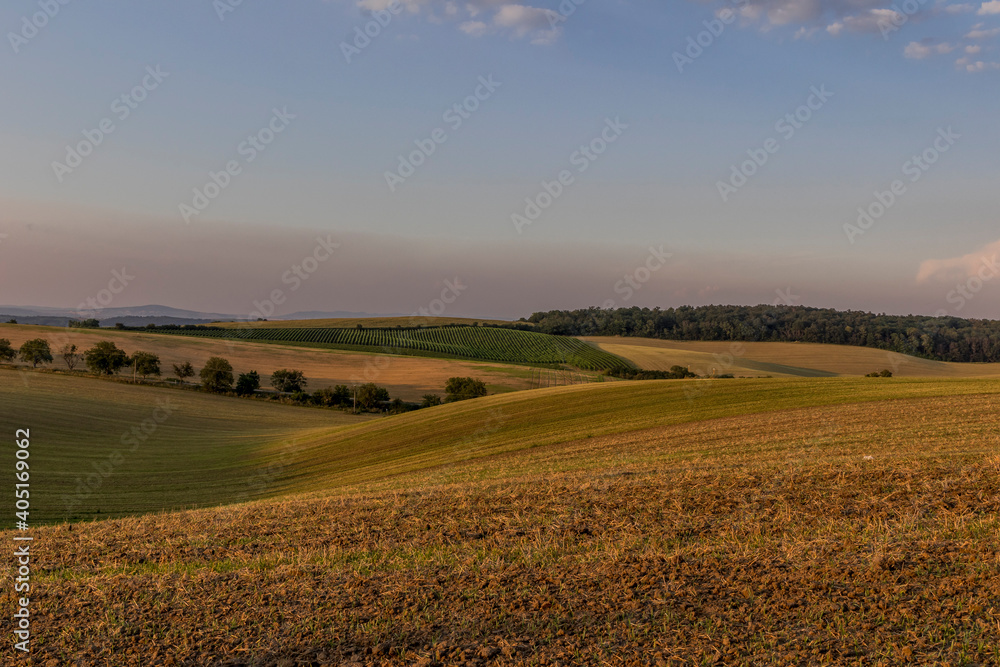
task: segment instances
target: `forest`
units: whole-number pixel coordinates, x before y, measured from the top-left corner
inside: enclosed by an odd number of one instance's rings
[[[1000,321],[911,315],[901,316],[798,306],[713,306],[666,308],[639,308],[560,310],[534,313],[528,320],[538,332],[569,336],[622,336],[694,341],[769,341],[822,343],[871,347],[937,360],[963,362],[1000,362]]]

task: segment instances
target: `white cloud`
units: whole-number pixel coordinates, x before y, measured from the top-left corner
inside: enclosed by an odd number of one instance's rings
[[[1000,34],[1000,28],[985,29],[983,23],[980,23],[973,26],[973,30],[966,34],[965,38],[972,40],[984,40],[993,38]]]
[[[930,282],[950,283],[966,280],[971,277],[979,275],[984,266],[990,266],[990,262],[996,262],[1000,251],[1000,241],[996,241],[964,256],[946,259],[929,259],[923,262],[919,268],[915,281],[919,284]]]
[[[976,9],[975,5],[971,4],[948,4],[943,8],[945,13],[952,14],[956,14],[967,13],[975,11]]]
[[[993,15],[1000,14],[1000,0],[992,0],[989,2],[984,2],[981,6],[977,13],[979,15]]]
[[[503,32],[507,32],[518,38],[528,39],[534,44],[549,44],[556,40],[561,33],[560,24],[566,19],[556,11],[510,2],[506,0],[467,0],[463,3],[453,0],[356,0],[356,5],[364,11],[384,11],[395,1],[411,14],[426,14],[428,20],[437,23],[456,20],[458,29],[471,36],[480,36],[489,32],[491,26]]]
[[[484,23],[480,21],[466,21],[459,26],[460,30],[468,35],[477,37],[483,35],[487,30],[488,26]]]
[[[974,55],[979,53],[982,51],[982,47],[979,45],[970,45],[966,46],[964,50],[966,54]]]
[[[972,73],[976,73],[996,70],[1000,70],[1000,63],[994,62],[974,61],[976,62],[968,62],[965,66],[966,71]]]
[[[947,54],[953,51],[955,47],[947,43],[934,44],[930,44],[918,42],[911,42],[904,48],[904,55],[906,58],[919,60],[924,59],[932,55],[942,55]]]

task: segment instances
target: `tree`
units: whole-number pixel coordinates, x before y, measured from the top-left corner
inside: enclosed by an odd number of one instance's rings
[[[7,324],[18,324],[17,320],[13,318],[9,320],[8,320]]]
[[[400,414],[407,411],[411,409],[409,405],[402,400],[403,399],[397,397],[391,401],[389,408],[390,412],[394,414]]]
[[[161,374],[159,357],[154,354],[141,351],[137,351],[132,356],[129,361],[133,368],[134,375],[137,374],[142,376],[144,381],[148,375],[160,376]]]
[[[190,362],[185,362],[180,365],[174,364],[173,369],[174,373],[179,379],[183,383],[186,378],[192,377],[196,374]]]
[[[95,374],[114,375],[128,362],[128,356],[111,341],[100,341],[92,348],[84,352],[84,359],[88,368]]]
[[[376,408],[383,402],[388,402],[390,398],[388,390],[373,383],[367,383],[356,388],[356,401],[358,406],[363,410],[372,410]]]
[[[485,383],[474,378],[468,377],[452,377],[447,381],[445,389],[447,396],[445,402],[452,402],[486,396],[487,390]]]
[[[260,387],[260,379],[259,375],[256,371],[252,370],[247,373],[240,374],[237,380],[235,390],[237,395],[242,396],[253,395]]]
[[[47,340],[39,338],[26,341],[19,349],[20,358],[27,363],[31,363],[33,367],[37,367],[41,363],[50,363],[54,360]]]
[[[307,385],[307,381],[302,371],[294,370],[282,369],[274,372],[271,377],[271,385],[279,392],[287,393],[302,392]]]
[[[67,344],[60,350],[60,354],[70,371],[74,371],[75,367],[82,357],[82,355],[78,353],[78,347],[74,344]]]
[[[89,319],[77,320],[70,319],[68,325],[71,328],[99,328],[100,324],[98,319],[90,318]]]
[[[0,339],[0,361],[9,362],[16,358],[17,352],[11,345],[9,339]]]
[[[329,387],[317,390],[313,395],[312,399],[314,403],[328,407],[340,406],[351,403],[351,388],[344,385],[338,385],[335,387]]]
[[[422,398],[421,408],[425,408],[430,407],[441,405],[442,401],[441,397],[435,394],[425,394]]]
[[[203,385],[206,390],[219,392],[229,390],[232,386],[234,379],[232,365],[226,359],[219,357],[210,357],[199,374]]]

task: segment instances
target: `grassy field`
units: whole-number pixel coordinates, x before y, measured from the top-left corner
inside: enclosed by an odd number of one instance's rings
[[[714,368],[718,374],[730,373],[743,376],[808,377],[856,376],[887,368],[900,377],[970,378],[975,377],[1000,377],[1000,364],[943,362],[923,359],[872,348],[805,343],[750,342],[743,343],[684,341],[612,337],[585,337],[584,339],[615,355],[628,359],[641,368],[651,370],[667,370],[673,365],[689,366],[700,375],[710,375]]]
[[[97,518],[230,502],[241,496],[247,499],[281,491],[280,473],[289,461],[286,452],[302,438],[316,431],[324,433],[372,418],[338,411],[287,407],[262,401],[239,400],[190,391],[150,388],[91,378],[0,370],[0,431],[12,435],[17,429],[30,428],[32,439],[32,522]]]
[[[1000,502],[1000,383],[994,380],[817,378],[603,383],[506,394],[353,425],[316,423],[327,413],[284,406],[261,412],[232,398],[179,410],[173,446],[194,435],[219,440],[220,476],[233,467],[233,439],[240,433],[261,462],[286,454],[261,491],[277,497],[234,506],[35,529],[35,659],[40,664],[415,665],[806,665],[983,665],[1000,663],[1000,560],[996,540]],[[4,430],[31,426],[33,460],[40,469],[66,456],[79,470],[89,463],[72,441],[111,419],[109,433],[122,429],[113,407],[122,398],[91,389],[100,381],[41,376],[35,392],[66,395],[67,409],[87,396],[91,401],[63,423],[60,410],[31,413],[22,391],[4,393]],[[159,396],[188,393],[150,389],[132,408],[140,419]],[[114,444],[91,437],[87,453],[97,460]],[[131,481],[137,488],[159,468],[152,457]],[[149,448],[149,455],[170,458],[170,448]],[[61,422],[60,431],[46,431],[45,421]]]
[[[165,329],[158,332],[167,335],[233,339],[326,348],[356,350],[420,356],[437,356],[519,364],[565,365],[586,370],[628,369],[631,365],[622,359],[576,338],[503,328],[465,326],[461,327],[380,328],[306,328],[284,327],[224,329]]]
[[[454,324],[462,325],[485,324],[497,325],[513,323],[508,321],[450,317],[418,316],[403,316],[399,317],[346,318],[298,320],[274,320],[248,323],[253,328],[286,328],[290,327],[303,328],[353,328],[359,325],[368,328],[375,328],[382,327],[386,328],[420,326],[442,326]],[[244,328],[249,325],[245,322],[220,322],[212,325],[230,328]]]
[[[448,377],[477,376],[498,392],[533,388],[530,368],[495,363],[344,351],[241,341],[228,341],[111,330],[87,330],[37,326],[0,324],[0,338],[10,339],[15,348],[27,340],[40,337],[49,340],[54,352],[67,343],[75,344],[83,350],[102,340],[109,340],[130,353],[140,349],[160,356],[164,376],[171,377],[172,365],[189,361],[199,370],[210,356],[221,356],[229,360],[237,373],[258,370],[266,387],[270,373],[283,368],[301,369],[309,380],[309,390],[340,384],[374,382],[388,387],[392,396],[413,401],[428,393],[442,394]],[[66,368],[58,355],[53,367]]]

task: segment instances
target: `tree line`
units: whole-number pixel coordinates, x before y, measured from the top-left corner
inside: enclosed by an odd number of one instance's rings
[[[302,370],[278,369],[271,374],[270,383],[276,393],[272,397],[286,397],[290,402],[331,407],[350,408],[355,411],[386,411],[398,413],[487,395],[487,387],[482,381],[469,377],[453,377],[446,382],[444,399],[435,394],[423,395],[421,403],[408,403],[399,398],[391,399],[388,389],[373,383],[352,386],[340,385],[318,389],[312,394],[306,392],[308,381]],[[130,368],[134,379],[162,376],[161,363],[158,355],[142,351],[128,354],[111,341],[101,341],[83,352],[74,344],[66,344],[58,353],[70,371],[74,371],[82,360],[94,375],[113,377]],[[255,395],[261,388],[261,376],[255,369],[236,375],[230,362],[221,356],[209,357],[201,371],[196,371],[190,362],[173,365],[173,372],[181,384],[198,375],[202,390],[245,397]],[[34,367],[53,363],[55,358],[47,340],[39,338],[27,341],[15,350],[8,339],[0,339],[0,362],[10,362],[18,358]]]
[[[936,360],[960,362],[1000,362],[1000,321],[994,320],[909,315],[901,316],[798,306],[761,306],[714,306],[666,308],[639,308],[560,310],[534,313],[528,320],[538,332],[569,336],[622,336],[694,341],[768,341],[824,343],[870,347]]]

